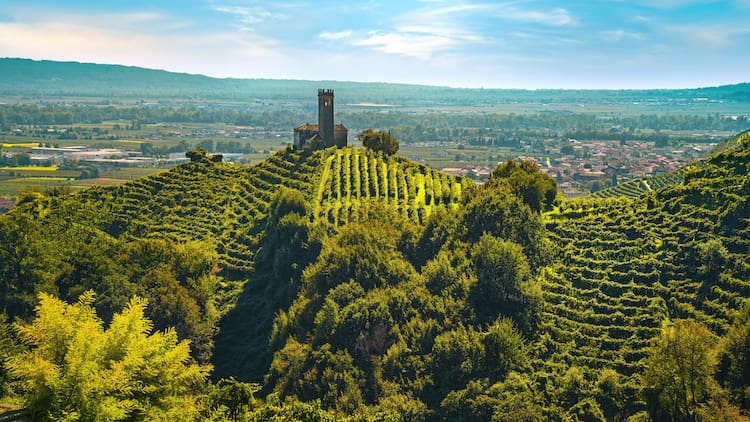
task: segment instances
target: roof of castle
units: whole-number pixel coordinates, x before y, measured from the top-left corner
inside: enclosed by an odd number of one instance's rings
[[[294,128],[294,131],[319,131],[318,124],[311,124],[307,123],[305,124],[304,124]]]

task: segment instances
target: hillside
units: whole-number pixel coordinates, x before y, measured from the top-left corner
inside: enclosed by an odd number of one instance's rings
[[[76,242],[86,241],[94,247],[99,241],[108,245],[98,252],[102,259],[114,259],[115,249],[153,239],[179,245],[188,242],[199,242],[214,268],[205,270],[199,277],[210,275],[219,277],[210,299],[218,314],[203,323],[218,324],[218,318],[234,306],[242,286],[253,274],[255,258],[264,236],[270,205],[281,189],[294,190],[312,205],[311,223],[324,227],[331,227],[358,219],[358,213],[372,206],[385,213],[389,210],[417,223],[425,220],[432,212],[455,207],[461,199],[462,186],[471,186],[473,182],[458,179],[396,157],[387,160],[350,148],[341,150],[301,151],[287,150],[274,154],[260,164],[249,167],[225,163],[189,163],[159,174],[112,187],[95,187],[73,195],[53,190],[47,196],[35,193],[20,199],[18,209],[5,219],[14,229],[31,232],[33,243],[46,243],[53,246],[46,250],[51,261],[62,263],[38,269],[54,284],[48,287],[59,292],[63,289],[55,284],[65,277],[66,266],[76,266],[75,258],[57,255],[77,247]],[[12,314],[24,315],[31,307],[29,293],[11,288],[3,294],[3,308]],[[12,221],[27,215],[34,216],[31,221]],[[127,295],[118,291],[119,297],[106,299],[123,301]],[[273,314],[271,310],[265,317],[267,329]],[[14,257],[18,265],[26,257]],[[85,236],[73,234],[81,230],[86,231]],[[212,340],[205,338],[201,342],[211,344]],[[19,239],[7,240],[14,245]],[[82,290],[76,287],[70,295]],[[34,291],[40,287],[26,286]],[[19,301],[16,295],[26,297]]]
[[[606,198],[627,197],[634,198],[639,196],[644,193],[657,190],[669,186],[681,184],[683,182],[685,172],[689,170],[689,167],[684,167],[675,171],[655,176],[633,180],[605,188],[590,195],[595,198]],[[750,130],[729,138],[722,142],[714,148],[714,152],[719,152],[729,150],[736,148],[743,143],[746,139],[750,138]],[[702,162],[696,162],[694,165],[701,166]]]
[[[739,135],[733,147],[713,155],[702,165],[684,169],[683,179],[633,198],[565,200],[553,207],[555,184],[532,164],[502,163],[482,188],[395,156],[387,160],[352,148],[317,151],[283,151],[250,168],[205,160],[115,187],[89,189],[79,193],[25,194],[13,212],[0,216],[1,304],[11,317],[29,317],[40,290],[73,301],[87,288],[97,291],[96,307],[106,321],[133,293],[147,297],[157,328],[176,326],[179,337],[191,339],[195,359],[214,363],[214,379],[233,377],[262,384],[255,391],[266,400],[253,402],[260,420],[284,409],[306,409],[331,420],[353,414],[361,420],[624,420],[629,417],[661,420],[728,415],[750,407],[747,372],[750,274],[750,141]],[[693,353],[712,357],[693,364],[705,389],[697,392],[675,384],[683,368],[657,359],[671,352],[657,348],[666,335],[683,326],[694,328],[685,337]],[[683,407],[671,407],[665,391],[696,396]]]
[[[556,262],[545,275],[544,294],[546,305],[543,330],[549,337],[552,345],[543,356],[546,362],[564,362],[568,365],[592,368],[609,367],[630,378],[631,388],[635,388],[636,376],[643,371],[649,343],[659,331],[661,322],[665,317],[694,319],[703,323],[719,336],[727,331],[737,311],[750,296],[750,243],[747,236],[750,225],[750,178],[750,152],[745,135],[733,139],[743,142],[734,150],[715,154],[703,166],[684,169],[684,181],[632,199],[570,200],[547,217],[551,238],[561,247]]]
[[[582,104],[631,104],[636,102],[697,107],[709,104],[745,104],[750,102],[750,84],[746,83],[716,87],[672,90],[575,90],[467,89],[417,85],[355,82],[219,78],[126,66],[71,62],[41,61],[13,58],[0,58],[0,96],[21,96],[48,100],[57,97],[81,97],[113,99],[123,98],[149,100],[157,99],[265,102],[266,107],[274,104],[287,107],[291,104],[305,104],[308,100],[306,93],[313,92],[323,84],[336,91],[338,104],[361,103],[372,103],[405,106],[436,106],[550,103],[577,105]]]

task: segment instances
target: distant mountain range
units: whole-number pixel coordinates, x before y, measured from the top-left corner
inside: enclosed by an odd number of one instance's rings
[[[11,58],[1,58],[0,63],[0,96],[18,96],[43,99],[54,99],[58,97],[73,97],[157,99],[175,99],[209,101],[309,102],[310,92],[323,87],[336,90],[339,103],[370,103],[415,106],[449,106],[497,104],[628,104],[644,102],[659,104],[679,104],[713,102],[736,103],[750,103],[750,83],[691,89],[661,90],[565,90],[471,89],[402,84],[270,79],[226,79],[126,66]]]

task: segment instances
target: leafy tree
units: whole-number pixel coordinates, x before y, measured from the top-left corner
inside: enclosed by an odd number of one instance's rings
[[[741,402],[745,408],[750,408],[750,301],[746,301],[745,305],[735,318],[734,323],[723,338],[719,356],[718,378],[730,392],[734,398]]]
[[[489,323],[493,321],[500,315],[512,318],[526,334],[532,333],[536,318],[537,309],[541,300],[541,288],[537,281],[533,278],[525,256],[521,247],[515,243],[503,240],[485,233],[472,248],[471,253],[474,270],[477,280],[470,294],[470,300],[476,311],[477,318],[480,322]]]
[[[186,157],[189,158],[192,163],[208,162],[210,160],[208,156],[208,150],[202,147],[200,147],[193,150],[187,151],[185,154]]]
[[[485,360],[485,351],[482,342],[482,335],[471,326],[459,325],[456,329],[444,332],[435,337],[429,361],[432,367],[432,373],[438,400],[451,391],[461,389],[469,382],[480,374]]]
[[[517,162],[509,158],[507,162],[500,164],[493,170],[487,183],[488,187],[503,189],[519,197],[535,212],[551,209],[557,196],[557,185],[554,179],[547,175],[541,172],[539,167],[531,161],[525,161]]]
[[[377,131],[372,129],[367,129],[362,131],[357,135],[359,140],[365,148],[375,152],[382,152],[385,158],[386,158],[397,153],[399,149],[399,144],[391,134],[390,132]]]
[[[247,383],[241,382],[231,376],[229,379],[221,379],[210,395],[211,402],[213,407],[217,407],[221,410],[228,416],[230,420],[235,422],[240,420],[240,416],[245,414],[248,408],[254,400],[254,396],[261,388],[259,384],[255,383]]]
[[[291,397],[287,397],[283,402],[278,393],[271,393],[260,406],[252,411],[247,419],[251,422],[280,421],[291,422],[333,422],[341,419],[337,414],[322,409],[320,400],[316,400],[309,402],[303,402]]]
[[[354,279],[366,289],[393,284],[410,278],[415,272],[413,268],[396,248],[397,232],[390,227],[374,227],[360,223],[350,223],[340,229],[339,234],[326,242],[317,260],[303,272],[303,279],[310,292],[325,292],[330,288],[340,283]]]
[[[610,369],[604,369],[600,371],[596,387],[596,398],[599,405],[607,420],[613,420],[619,418],[625,406],[625,392],[622,383],[622,376],[614,370]]]
[[[484,373],[494,379],[502,379],[510,370],[521,370],[527,368],[529,361],[528,353],[529,351],[523,337],[509,318],[501,318],[497,320],[483,332],[482,343],[485,350],[485,368]]]
[[[465,207],[458,229],[462,240],[471,243],[477,243],[485,233],[521,245],[532,269],[537,269],[549,261],[551,253],[551,247],[546,238],[546,232],[539,214],[532,212],[530,208],[516,196],[500,193],[495,190],[483,188]]]
[[[715,372],[717,361],[715,350],[717,339],[704,325],[693,320],[678,320],[664,323],[660,333],[649,350],[646,369],[643,376],[646,397],[649,403],[652,416],[656,418],[667,418],[673,420],[695,420],[700,407],[708,403],[718,386],[713,377]]]
[[[40,229],[38,222],[30,216],[17,212],[4,215],[0,215],[0,312],[6,312],[10,318],[18,316],[27,316],[33,308],[38,281],[44,270],[47,253],[41,238],[38,234]]]
[[[719,276],[727,261],[729,252],[720,240],[716,239],[711,239],[697,245],[697,265],[699,275],[709,281],[713,282],[717,281]]]
[[[567,411],[564,419],[567,421],[576,422],[606,422],[607,420],[604,415],[597,402],[592,398],[588,397],[575,404]]]
[[[19,335],[32,349],[11,357],[6,364],[12,375],[17,378],[27,406],[38,418],[56,420],[183,420],[194,417],[197,411],[192,389],[205,381],[211,367],[191,364],[188,341],[179,341],[174,330],[152,333],[152,323],[144,316],[145,300],[134,297],[122,312],[115,314],[110,325],[106,329],[92,306],[94,295],[91,291],[82,294],[77,303],[69,304],[45,294],[40,294],[35,319],[28,325],[16,325]]]
[[[147,298],[149,305],[146,310],[146,314],[153,322],[156,329],[164,329],[173,326],[179,338],[190,339],[193,355],[201,362],[207,362],[211,356],[213,341],[219,317],[218,303],[216,292],[222,279],[215,275],[218,259],[215,248],[210,242],[194,241],[176,243],[160,239],[140,239],[121,245],[117,260],[123,264],[126,281],[121,284],[135,286],[135,293]],[[99,297],[109,298],[115,295],[99,285],[89,287],[98,292]]]
[[[23,351],[22,345],[18,341],[13,334],[11,327],[7,320],[7,316],[0,312],[0,397],[3,397],[7,395],[11,392],[11,381],[12,379],[9,372],[2,364],[11,357]]]
[[[440,411],[443,420],[450,421],[495,421],[499,422],[522,421],[537,421],[543,419],[539,393],[534,388],[532,381],[525,375],[511,371],[503,381],[490,385],[487,379],[481,379],[470,381],[464,389],[453,391],[441,402]]]

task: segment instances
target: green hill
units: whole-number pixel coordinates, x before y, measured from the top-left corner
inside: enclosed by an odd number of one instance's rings
[[[595,198],[611,198],[624,197],[635,198],[646,192],[654,191],[667,186],[678,184],[682,182],[685,169],[678,169],[678,170],[660,175],[632,180],[624,183],[620,183],[592,193],[591,196]]]
[[[218,78],[128,66],[42,60],[38,61],[18,58],[0,58],[0,96],[20,96],[37,99],[48,99],[71,97],[106,99],[172,99],[180,101],[234,101],[263,103],[265,108],[275,104],[287,109],[293,104],[303,106],[309,102],[308,92],[315,92],[322,84],[336,91],[338,106],[353,103],[372,103],[402,106],[494,105],[499,104],[567,104],[578,107],[581,103],[610,105],[614,103],[629,104],[636,102],[648,102],[677,105],[708,105],[708,101],[695,102],[697,98],[709,98],[714,106],[720,104],[745,104],[750,102],[750,83],[744,83],[715,87],[665,90],[574,90],[470,89],[404,84],[290,80]]]
[[[417,223],[424,221],[432,212],[456,207],[461,199],[462,186],[472,186],[472,182],[447,175],[397,157],[387,159],[350,148],[319,151],[283,151],[252,167],[213,162],[189,163],[159,174],[112,187],[95,187],[70,196],[55,190],[45,195],[33,192],[20,199],[18,208],[5,218],[7,246],[19,243],[13,233],[30,231],[26,248],[45,248],[39,260],[40,268],[28,274],[18,271],[7,277],[2,306],[12,315],[25,316],[33,305],[33,292],[46,289],[72,299],[84,289],[78,286],[69,291],[59,285],[62,279],[84,276],[80,272],[99,271],[94,263],[85,269],[77,269],[79,256],[64,256],[70,250],[88,251],[99,246],[97,256],[86,259],[117,261],[116,268],[129,266],[131,257],[118,255],[117,249],[154,240],[173,245],[196,242],[212,267],[198,271],[195,278],[212,276],[217,279],[207,292],[200,292],[186,276],[182,281],[188,295],[202,308],[215,308],[204,324],[201,343],[205,343],[204,355],[209,356],[219,318],[235,305],[242,287],[254,273],[255,258],[265,233],[270,204],[282,189],[294,190],[311,206],[310,223],[323,227],[333,227],[359,218],[358,213],[369,207],[384,212],[391,211]],[[88,286],[105,296],[105,301],[112,301],[107,313],[123,305],[128,293],[145,293],[144,288],[125,285],[117,292],[101,292],[106,274],[100,274]],[[164,321],[164,325],[187,324],[185,315],[177,313]],[[264,317],[267,331],[276,309],[271,309]],[[132,283],[143,284],[136,270],[130,277]],[[6,256],[20,266],[25,256],[11,258],[9,252]],[[49,286],[35,285],[40,277],[49,280]],[[190,336],[191,327],[180,333]],[[81,248],[79,241],[91,244]],[[43,264],[44,256],[52,262]]]
[[[750,143],[741,135],[733,147],[712,155],[703,165],[685,168],[682,180],[631,198],[565,200],[549,211],[551,180],[531,164],[505,163],[482,188],[399,157],[386,159],[351,148],[310,151],[285,150],[250,168],[205,160],[115,187],[94,188],[74,194],[57,191],[21,195],[17,209],[0,217],[0,304],[11,317],[29,318],[38,292],[48,292],[73,302],[87,288],[97,291],[96,309],[106,321],[133,293],[146,297],[157,328],[175,326],[179,337],[191,339],[195,359],[214,363],[214,376],[263,383],[253,411],[258,419],[304,411],[323,417],[363,420],[622,420],[632,416],[666,420],[711,415],[720,419],[750,407],[747,374],[750,273]],[[707,356],[683,371],[680,355],[688,346],[694,355]],[[684,326],[693,328],[671,344],[668,335]],[[671,407],[671,402],[690,396],[683,406]],[[684,373],[692,374],[692,384],[680,382]],[[664,360],[677,355],[677,364]]]
[[[750,243],[747,236],[750,220],[749,186],[750,154],[745,135],[737,149],[714,154],[703,166],[684,169],[683,183],[672,183],[662,189],[631,199],[572,200],[564,203],[559,212],[548,214],[547,225],[553,240],[561,247],[556,263],[545,276],[544,296],[547,306],[543,325],[554,345],[545,356],[546,362],[557,361],[589,368],[610,367],[627,376],[636,376],[642,372],[649,342],[659,331],[661,322],[665,317],[694,319],[703,323],[719,335],[725,333],[738,310],[750,295]]]

